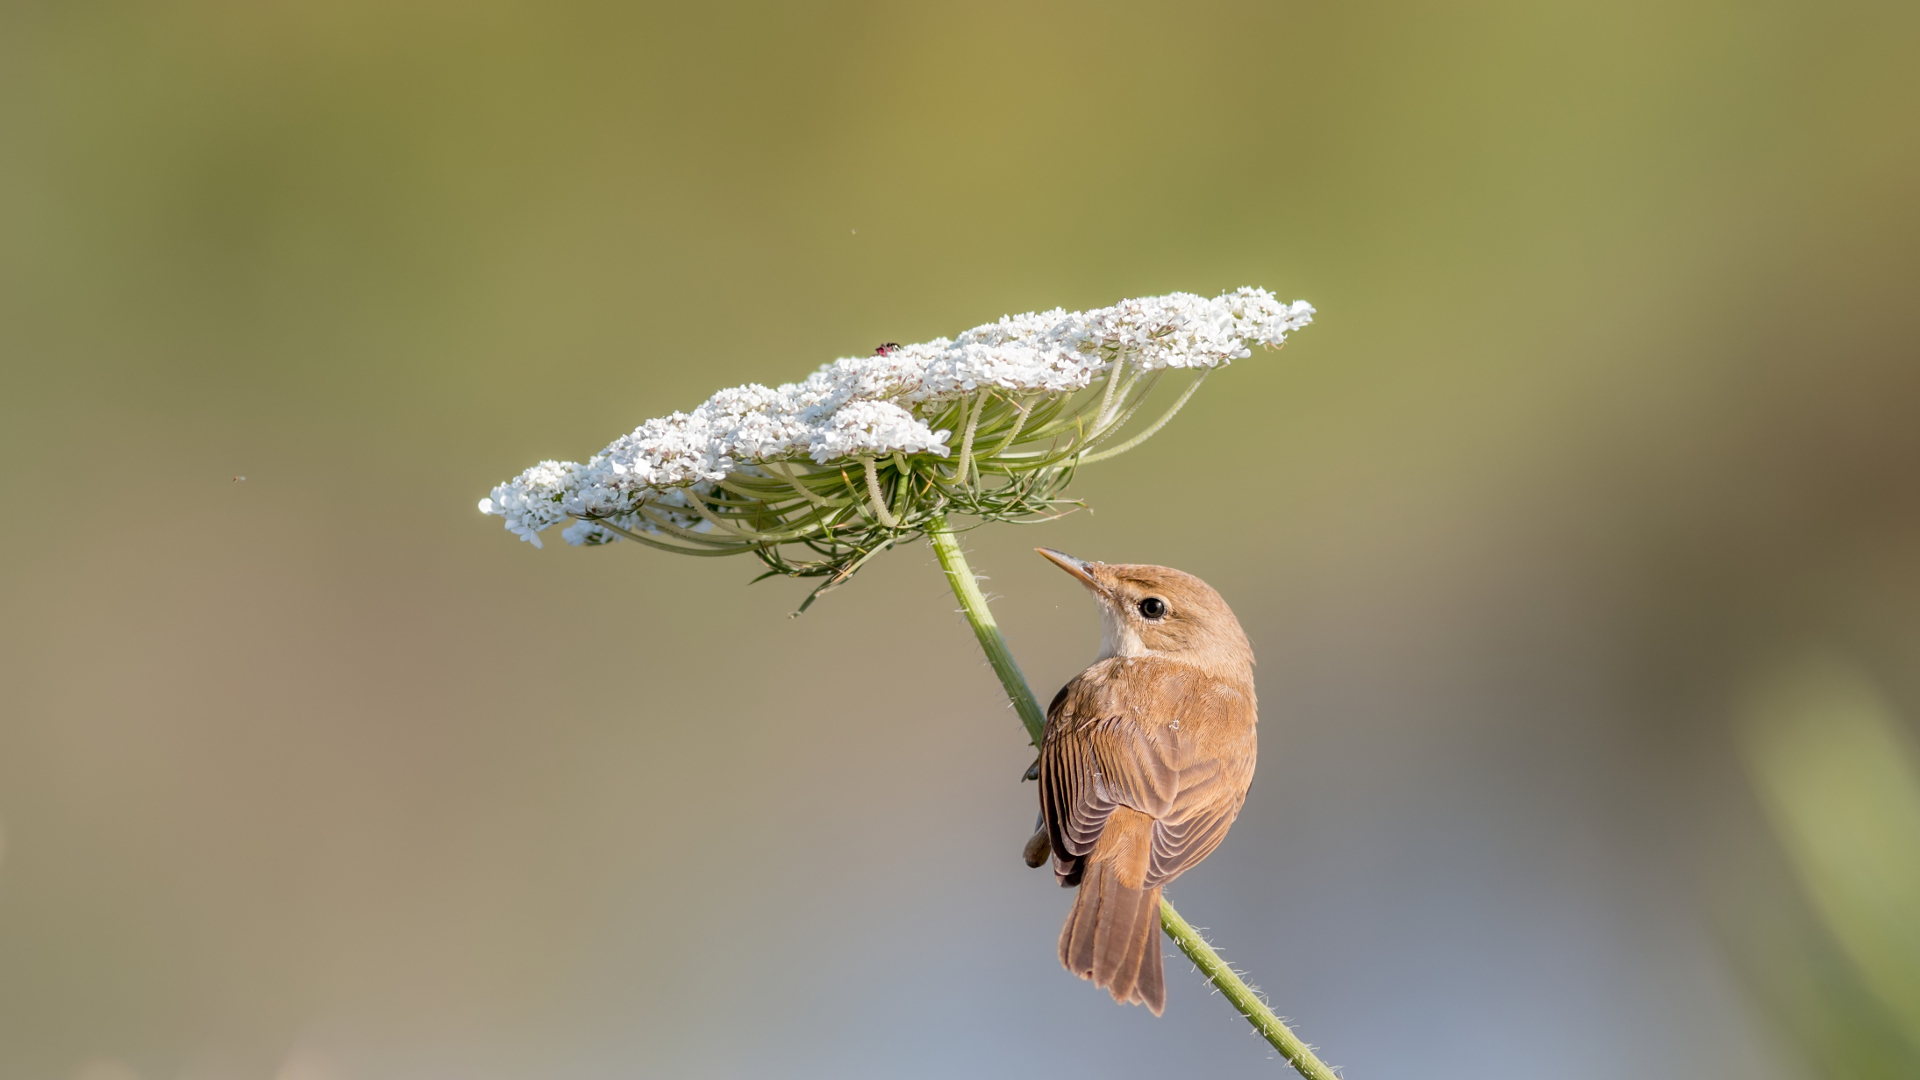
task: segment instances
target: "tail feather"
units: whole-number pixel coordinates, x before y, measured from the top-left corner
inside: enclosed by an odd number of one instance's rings
[[[1143,936],[1144,949],[1134,992],[1134,999],[1146,1005],[1156,1016],[1163,1015],[1165,1003],[1165,986],[1162,949],[1160,938],[1160,890],[1156,888],[1151,891],[1148,907],[1148,926]]]
[[[1060,954],[1063,965],[1081,978],[1091,978],[1094,971],[1094,953],[1096,929],[1103,890],[1107,876],[1096,869],[1092,875],[1083,877],[1060,939]]]
[[[1119,931],[1117,918],[1114,938],[1124,949],[1113,968],[1113,980],[1108,986],[1116,1001],[1149,1003],[1164,1002],[1164,989],[1151,996],[1145,991],[1150,982],[1148,968],[1150,962],[1157,971],[1159,966],[1158,927],[1159,890],[1141,890],[1132,907],[1125,931]]]
[[[1060,938],[1060,960],[1070,971],[1108,990],[1118,1003],[1143,1003],[1156,1015],[1163,1014],[1165,994],[1162,958],[1158,942],[1160,888],[1144,886],[1144,860],[1134,856],[1144,851],[1121,816],[1131,811],[1118,810],[1098,848],[1084,864],[1085,874]],[[1137,814],[1149,829],[1151,820]]]
[[[1103,914],[1111,911],[1111,918],[1096,920],[1094,982],[1108,989],[1116,1001],[1124,1003],[1132,999],[1144,950],[1141,926],[1145,896],[1143,890],[1129,890],[1122,886],[1114,890],[1103,905]]]

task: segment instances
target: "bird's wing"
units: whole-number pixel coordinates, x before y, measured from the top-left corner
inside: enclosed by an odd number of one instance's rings
[[[1065,884],[1077,883],[1081,859],[1093,849],[1115,807],[1128,806],[1156,819],[1147,885],[1161,884],[1200,861],[1218,845],[1239,810],[1248,778],[1221,762],[1216,749],[1193,734],[1220,728],[1209,715],[1231,707],[1206,678],[1180,665],[1136,661],[1128,665],[1109,661],[1089,669],[1063,689],[1051,705],[1041,758],[1040,795],[1055,855],[1055,870]]]
[[[1170,811],[1156,820],[1146,884],[1160,886],[1205,859],[1224,839],[1245,801],[1251,762],[1250,755],[1243,760],[1248,769],[1235,768],[1215,756],[1190,762],[1179,773],[1179,788]]]

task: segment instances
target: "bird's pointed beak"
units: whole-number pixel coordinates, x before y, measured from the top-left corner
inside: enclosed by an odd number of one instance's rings
[[[1085,561],[1055,550],[1043,548],[1035,548],[1037,552],[1078,579],[1085,585],[1097,593],[1105,593],[1105,587],[1091,572],[1091,564]]]

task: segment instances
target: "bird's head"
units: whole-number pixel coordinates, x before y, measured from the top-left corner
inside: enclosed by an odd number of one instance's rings
[[[1101,658],[1160,656],[1193,664],[1225,677],[1251,678],[1252,648],[1232,610],[1214,589],[1195,576],[1162,566],[1089,562],[1049,549],[1035,550],[1079,580],[1091,592],[1101,608],[1103,627]]]

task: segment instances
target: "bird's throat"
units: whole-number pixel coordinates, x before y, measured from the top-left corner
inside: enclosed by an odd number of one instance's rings
[[[1095,662],[1115,657],[1138,658],[1151,655],[1151,651],[1145,646],[1137,629],[1121,614],[1115,611],[1111,604],[1104,603],[1100,604],[1102,619],[1102,640],[1101,651]]]

